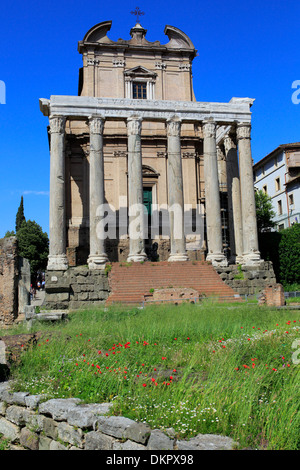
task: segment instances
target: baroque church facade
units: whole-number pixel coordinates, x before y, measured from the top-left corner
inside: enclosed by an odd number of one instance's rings
[[[261,261],[258,245],[251,151],[251,107],[254,100],[249,98],[233,98],[227,103],[197,102],[193,90],[192,64],[197,52],[190,38],[178,28],[167,25],[164,32],[168,40],[165,44],[146,40],[146,31],[138,21],[130,32],[131,39],[113,41],[107,36],[113,22],[106,21],[93,26],[78,44],[78,51],[82,55],[83,65],[79,72],[78,96],[52,96],[48,99],[40,98],[40,109],[49,120],[48,130],[50,147],[50,242],[48,265],[48,271],[66,270],[70,266],[88,265],[90,269],[103,269],[107,262],[119,261],[142,262],[148,259],[165,261],[207,260],[217,267],[238,263],[251,266],[259,265]]]

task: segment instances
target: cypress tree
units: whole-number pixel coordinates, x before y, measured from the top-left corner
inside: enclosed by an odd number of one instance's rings
[[[20,205],[17,212],[16,216],[16,220],[15,224],[16,234],[20,228],[21,228],[22,224],[26,219],[25,220],[24,209],[23,196],[21,196],[21,200]]]

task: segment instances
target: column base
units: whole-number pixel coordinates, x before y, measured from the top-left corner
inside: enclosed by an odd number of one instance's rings
[[[89,269],[105,269],[106,263],[108,262],[108,258],[105,253],[102,255],[90,255],[88,258],[88,265]]]
[[[236,264],[243,264],[243,256],[239,255],[241,256],[236,256],[235,263]]]
[[[263,261],[260,256],[260,252],[258,251],[254,251],[252,252],[243,254],[243,259],[241,263],[242,264],[246,266],[260,266]]]
[[[147,260],[147,256],[146,253],[141,253],[137,254],[129,254],[127,260],[127,262],[143,262]]]
[[[63,255],[49,255],[48,258],[47,270],[50,271],[54,271],[67,270],[68,268],[68,261],[67,256],[62,254]]]
[[[213,266],[227,267],[228,266],[228,262],[227,259],[223,253],[211,253],[207,255],[206,260],[207,261],[211,262]]]
[[[171,254],[168,259],[168,262],[177,262],[188,261],[188,257],[186,253],[178,253],[174,254]]]

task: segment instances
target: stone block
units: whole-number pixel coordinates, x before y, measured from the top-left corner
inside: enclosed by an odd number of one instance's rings
[[[128,418],[116,416],[112,416],[108,417],[101,417],[97,420],[95,424],[97,429],[104,433],[117,438],[125,439],[129,439],[136,442],[144,444],[148,440],[151,430],[149,426],[145,424],[136,422]]]
[[[31,450],[38,450],[39,446],[39,436],[25,427],[21,429],[20,438],[20,444],[25,447]]]
[[[39,446],[38,450],[50,450],[50,445],[52,440],[48,437],[43,435],[40,435],[39,440]]]
[[[12,423],[4,418],[0,418],[0,434],[2,434],[4,438],[8,438],[11,442],[15,442],[19,439],[20,435],[20,427]]]
[[[57,427],[58,433],[58,438],[64,442],[74,445],[78,447],[82,447],[83,445],[83,432],[80,428],[76,429],[76,428],[64,422],[60,422]]]
[[[174,441],[175,440],[171,439],[162,432],[158,430],[153,430],[151,433],[147,446],[147,450],[173,450],[174,445]]]
[[[104,415],[108,413],[112,406],[112,403],[102,403],[100,404],[94,404],[78,405],[77,407],[67,414],[67,420],[69,424],[83,429],[86,428],[93,428],[94,425],[99,416],[100,415]]]
[[[5,416],[6,411],[7,407],[6,403],[4,402],[0,402],[0,415]]]
[[[24,408],[19,406],[13,405],[11,406],[9,406],[6,411],[6,419],[15,424],[20,426],[25,425],[24,412]]]
[[[39,404],[41,399],[41,395],[30,395],[25,397],[25,403],[27,407],[33,409],[37,409],[37,408]]]
[[[42,430],[45,435],[55,440],[56,439],[58,435],[58,431],[57,428],[58,424],[52,418],[44,417],[43,422],[43,426]]]
[[[147,447],[141,444],[128,440],[124,443],[117,441],[113,443],[113,450],[129,450],[133,451],[138,450],[138,451],[147,450]]]
[[[66,420],[68,413],[76,407],[81,401],[81,399],[71,398],[69,399],[52,399],[39,405],[39,412],[43,414],[50,415],[54,420],[61,421]]]
[[[176,446],[177,450],[233,450],[235,443],[231,438],[225,436],[209,434],[200,434],[195,437],[187,441],[182,440],[177,441]]]
[[[112,450],[115,439],[112,438],[114,437],[109,436],[97,431],[92,431],[88,433],[87,433],[85,437],[85,450]]]
[[[68,446],[66,446],[62,444],[59,442],[52,440],[50,444],[49,450],[51,451],[52,450],[59,451],[64,450],[68,450]]]

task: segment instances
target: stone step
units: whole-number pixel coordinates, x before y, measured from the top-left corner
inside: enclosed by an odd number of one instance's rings
[[[196,290],[200,296],[211,297],[217,297],[221,301],[231,300],[234,301],[241,301],[241,298],[236,294],[232,288],[225,284],[213,267],[213,266],[207,263],[186,261],[173,263],[165,262],[150,263],[152,262],[126,264],[120,263],[113,263],[109,275],[109,281],[111,290],[111,294],[107,300],[108,304],[115,302],[128,303],[136,302],[141,303],[149,293],[150,289],[171,288],[192,288]]]

